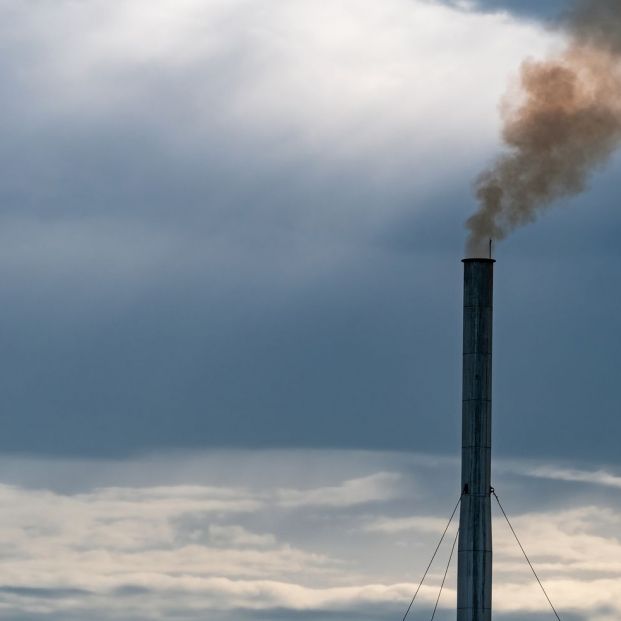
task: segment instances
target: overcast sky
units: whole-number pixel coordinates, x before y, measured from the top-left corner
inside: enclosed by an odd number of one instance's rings
[[[437,2],[429,0],[44,0],[34,3],[0,0],[0,131],[0,404],[2,413],[0,495],[11,509],[0,518],[0,620],[152,620],[277,621],[398,618],[456,493],[460,417],[462,264],[466,219],[475,209],[471,182],[500,149],[498,104],[525,57],[543,57],[564,45],[552,24],[569,2]],[[587,193],[561,204],[496,248],[494,446],[507,498],[534,550],[543,548],[541,560],[568,621],[612,621],[621,615],[618,559],[621,419],[619,406],[621,221],[617,192],[621,158],[593,174]],[[549,619],[526,574],[519,574],[506,534],[499,537],[498,619]]]

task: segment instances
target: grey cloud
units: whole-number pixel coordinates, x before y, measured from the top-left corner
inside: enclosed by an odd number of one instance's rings
[[[546,613],[535,614],[531,613],[506,614],[494,615],[504,621],[544,621],[549,618],[551,612],[546,611]],[[586,621],[591,617],[588,615],[583,615],[565,611],[563,611],[563,618],[569,621]]]
[[[252,532],[239,525],[229,523],[223,524],[213,523],[209,515],[193,512],[181,516],[174,521],[177,541],[181,542],[227,548],[236,547],[251,547],[255,549],[270,548],[276,545],[276,538],[271,534],[263,534]]]
[[[49,588],[8,586],[4,585],[0,587],[0,593],[28,598],[36,598],[56,600],[56,599],[79,598],[92,594],[89,590],[74,588]]]
[[[379,621],[389,621],[404,612],[399,609],[390,610],[369,608],[365,607],[351,612],[316,611],[306,612],[299,612],[287,610],[274,610],[250,614],[240,611],[240,618],[264,621],[337,621],[341,619],[375,619]],[[501,621],[546,621],[549,617],[549,613],[539,614],[520,613],[519,615],[497,613],[493,616]],[[414,611],[411,616],[412,621],[424,621],[430,618],[431,610]],[[563,617],[569,621],[587,621],[587,617],[564,612]],[[454,611],[446,610],[442,612],[447,616],[451,615]]]
[[[381,612],[373,610],[369,612],[367,608],[351,613],[325,611],[317,613],[302,613],[294,611],[280,610],[261,612],[237,611],[233,614],[216,611],[210,613],[210,621],[234,621],[240,619],[244,621],[297,621],[309,619],[313,621],[339,621],[343,619],[375,619],[379,621],[390,621],[400,611]],[[83,612],[53,613],[25,613],[13,610],[4,613],[0,612],[0,619],[6,619],[12,621],[84,621]],[[498,614],[494,616],[501,621],[547,621],[549,614],[541,615],[526,614],[514,615]],[[168,610],[169,617],[183,621],[201,621],[205,618],[200,611],[189,615],[183,610],[172,608]],[[118,621],[118,615],[89,611],[89,618],[93,621]],[[129,613],[122,617],[124,621],[152,621],[151,617]],[[568,621],[587,621],[589,617],[565,613],[564,618]],[[423,621],[429,618],[430,611],[425,611],[424,615],[412,615],[412,621]]]
[[[127,34],[127,23],[97,22],[96,3],[45,3],[25,11],[3,6],[2,35],[6,51],[0,70],[6,107],[3,119],[0,237],[3,410],[5,427],[0,446],[6,451],[64,455],[123,455],[165,447],[286,446],[442,450],[458,447],[461,221],[470,208],[470,179],[493,146],[496,93],[526,46],[543,38],[539,33],[493,38],[480,56],[452,53],[471,86],[442,78],[436,94],[427,101],[418,85],[435,83],[413,60],[411,2],[391,5],[404,20],[366,20],[354,2],[344,21],[360,25],[352,44],[339,36],[322,44],[312,35],[322,16],[311,14],[301,47],[291,25],[303,23],[266,5],[262,16],[230,2],[216,20],[200,12],[197,29],[175,40],[155,36],[163,49]],[[506,246],[498,265],[497,314],[496,427],[498,454],[564,455],[616,462],[619,424],[614,372],[621,347],[615,330],[620,300],[614,281],[619,266],[616,168],[597,180],[595,191]],[[101,33],[99,53],[82,38],[94,29]],[[585,425],[586,410],[597,411],[601,425]],[[445,128],[428,110],[448,112]],[[80,472],[66,475],[79,486]]]
[[[153,593],[153,590],[148,588],[144,586],[135,585],[131,585],[127,584],[129,585],[124,585],[115,589],[113,594],[123,597],[139,597],[148,596]]]
[[[537,0],[474,0],[473,3],[477,10],[498,11],[507,11],[511,13],[547,21],[549,23],[553,23],[566,11],[568,4],[572,4],[573,0],[546,0],[546,2],[541,2]],[[453,3],[459,6],[459,1]]]

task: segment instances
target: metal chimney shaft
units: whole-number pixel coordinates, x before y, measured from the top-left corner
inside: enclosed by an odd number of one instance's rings
[[[464,264],[463,366],[462,423],[462,488],[463,494],[460,512],[460,524],[458,558],[458,586],[457,621],[491,621],[492,591],[491,467],[492,363],[493,284],[493,270],[495,261],[491,259],[465,259]]]

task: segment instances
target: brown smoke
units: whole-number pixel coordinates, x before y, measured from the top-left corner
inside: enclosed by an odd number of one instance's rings
[[[562,25],[569,35],[569,45],[560,56],[541,62],[525,61],[521,67],[519,92],[507,97],[502,105],[503,139],[508,150],[499,156],[490,168],[481,174],[476,183],[476,194],[480,204],[480,210],[468,220],[466,225],[470,232],[467,244],[467,254],[472,257],[487,256],[489,239],[501,240],[516,228],[534,220],[540,211],[549,206],[554,200],[583,192],[592,169],[605,163],[621,143],[621,0],[593,0],[580,2],[563,19]]]

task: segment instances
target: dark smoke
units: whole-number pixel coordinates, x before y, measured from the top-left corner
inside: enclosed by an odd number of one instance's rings
[[[517,227],[533,221],[540,211],[557,199],[582,192],[585,188],[590,172],[607,161],[621,143],[621,0],[592,0],[579,2],[562,20],[562,25],[569,37],[569,44],[561,56],[540,62],[527,61],[521,66],[519,95],[505,100],[502,108],[503,120],[503,139],[508,149],[477,180],[476,193],[481,209],[466,222],[470,232],[467,244],[467,256],[487,256],[489,239],[501,240]]]

